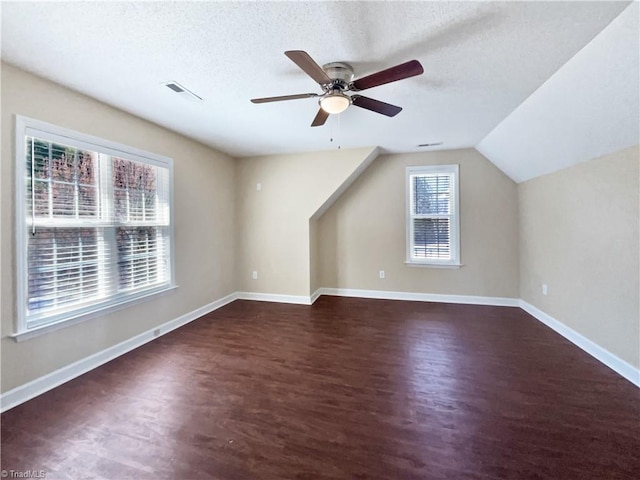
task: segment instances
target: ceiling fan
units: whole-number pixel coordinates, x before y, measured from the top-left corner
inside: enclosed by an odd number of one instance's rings
[[[391,117],[397,115],[403,108],[357,94],[347,96],[346,92],[356,92],[422,74],[424,70],[419,61],[412,60],[353,81],[354,74],[351,65],[341,62],[328,63],[321,67],[304,51],[298,50],[284,52],[286,56],[290,59],[308,75],[319,84],[324,92],[320,94],[310,93],[252,99],[251,103],[264,103],[307,98],[319,98],[320,108],[311,125],[313,127],[320,126],[325,123],[330,114],[339,114],[352,105]]]

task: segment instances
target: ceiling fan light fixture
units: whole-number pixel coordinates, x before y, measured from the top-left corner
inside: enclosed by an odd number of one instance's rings
[[[351,103],[350,97],[339,91],[334,90],[321,98],[319,102],[321,108],[326,112],[330,114],[337,114],[341,113],[347,109]]]

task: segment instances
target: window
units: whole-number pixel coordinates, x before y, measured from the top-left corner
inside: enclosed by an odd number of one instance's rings
[[[407,263],[441,266],[460,266],[459,241],[458,165],[444,165],[440,166],[416,167],[407,167]]]
[[[17,201],[18,334],[105,310],[139,298],[173,288],[172,243],[172,160],[26,118],[16,117]]]

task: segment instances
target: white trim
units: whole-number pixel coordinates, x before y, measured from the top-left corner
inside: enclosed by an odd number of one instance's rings
[[[380,299],[431,302],[467,304],[516,307],[520,306],[520,300],[516,298],[500,297],[473,296],[463,295],[435,294],[407,292],[350,289],[320,288],[320,295],[325,295],[351,297]]]
[[[465,265],[461,264],[438,264],[419,262],[415,261],[411,262],[405,261],[405,265],[409,267],[424,267],[426,268],[457,269],[461,268]]]
[[[230,303],[237,299],[311,305],[321,295],[397,300],[519,307],[640,388],[640,370],[636,368],[550,316],[523,300],[514,298],[417,293],[353,289],[319,288],[310,297],[246,292],[235,292],[207,305],[83,359],[43,376],[0,395],[0,413],[8,410],[77,377],[150,341]]]
[[[108,314],[113,313],[119,310],[133,306],[151,299],[155,299],[176,290],[179,286],[173,285],[160,290],[156,289],[150,292],[146,292],[131,299],[127,302],[119,303],[76,315],[67,319],[35,327],[25,331],[8,335],[9,338],[13,338],[16,342],[20,342],[61,329],[95,318]]]
[[[322,288],[319,288],[311,295],[310,300],[310,304],[314,304],[317,299],[322,295]]]
[[[14,223],[14,255],[16,268],[15,273],[16,281],[15,285],[16,315],[13,324],[13,332],[20,332],[26,330],[26,322],[25,313],[27,301],[28,282],[27,277],[27,248],[25,234],[26,203],[25,198],[26,192],[24,159],[20,167],[19,158],[26,159],[24,134],[27,128],[28,118],[16,115],[15,120],[15,135],[14,152],[15,156],[13,160],[15,180],[14,210],[15,214]]]
[[[232,293],[218,300],[144,332],[115,345],[52,372],[0,395],[0,411],[3,412],[29,400],[98,367],[124,354],[149,342],[159,336],[163,335],[228,304],[237,299],[237,293]]]
[[[524,300],[520,300],[520,307],[532,316],[565,338],[635,385],[640,387],[640,370],[610,352],[584,336]]]
[[[70,141],[79,147],[91,150],[98,148],[100,152],[115,156],[128,155],[130,159],[165,167],[173,162],[172,158],[99,137],[90,135],[70,129],[21,115],[15,115],[16,119],[16,134],[36,136],[41,132],[61,143],[66,144]]]
[[[69,325],[132,305],[151,296],[163,294],[176,288],[174,208],[174,171],[172,158],[149,152],[133,147],[86,134],[21,115],[15,115],[15,210],[16,288],[17,314],[14,321],[14,332],[11,336],[18,341],[61,328],[65,323]],[[105,301],[91,302],[83,307],[75,306],[41,315],[36,313],[28,317],[27,304],[28,291],[27,258],[27,232],[25,226],[26,211],[25,158],[25,136],[32,136],[59,143],[110,155],[123,156],[128,159],[167,169],[169,178],[168,195],[170,221],[168,225],[148,225],[168,228],[169,279],[166,283],[137,293],[112,293]],[[89,222],[86,228],[102,226],[100,222]]]
[[[446,165],[407,166],[405,170],[406,188],[405,194],[406,212],[406,264],[413,264],[422,266],[448,267],[458,268],[461,266],[460,259],[460,215],[459,186],[459,164]],[[453,191],[453,195],[450,199],[451,212],[447,216],[451,219],[450,232],[451,259],[447,260],[420,258],[413,258],[412,255],[414,221],[413,206],[413,184],[410,178],[415,175],[429,175],[439,173],[445,173],[450,174],[450,186]]]
[[[236,292],[237,299],[244,300],[261,301],[283,303],[293,304],[310,305],[312,304],[310,296],[303,296],[291,295],[250,292]]]

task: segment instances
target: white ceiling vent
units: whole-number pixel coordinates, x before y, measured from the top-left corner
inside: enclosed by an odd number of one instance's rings
[[[177,82],[173,81],[171,81],[164,83],[164,87],[165,86],[174,92],[185,98],[192,100],[198,101],[202,101],[203,99],[188,89]]]

